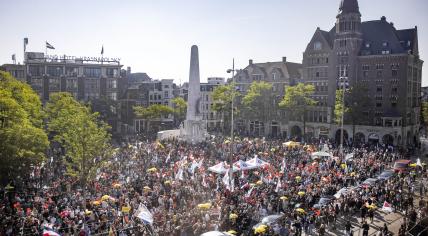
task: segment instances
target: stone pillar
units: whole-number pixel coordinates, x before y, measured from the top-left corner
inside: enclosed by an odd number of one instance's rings
[[[200,84],[199,65],[198,48],[195,44],[191,48],[190,68],[189,75],[189,80],[188,101],[187,112],[186,116],[186,120],[201,120],[201,118],[199,114],[198,103],[198,99],[200,99]]]

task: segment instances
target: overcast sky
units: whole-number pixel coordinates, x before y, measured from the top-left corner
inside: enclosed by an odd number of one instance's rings
[[[130,66],[133,72],[145,72],[155,79],[174,79],[176,83],[188,81],[188,75],[191,45],[195,44],[199,45],[201,80],[214,76],[227,77],[226,70],[232,66],[232,58],[235,58],[236,68],[244,68],[252,58],[255,62],[278,61],[285,55],[289,61],[301,63],[303,52],[317,27],[329,31],[334,25],[340,0],[208,0],[84,0],[39,0],[35,1],[13,0],[0,0],[0,21],[2,28],[0,47],[0,64],[11,63],[11,54],[17,54],[17,61],[23,61],[23,37],[29,37],[28,51],[44,51],[45,40],[56,48],[50,54],[81,56],[100,56],[101,46],[104,45],[105,57],[119,57],[124,67]],[[428,60],[428,0],[359,0],[362,21],[376,20],[385,15],[398,29],[418,27],[419,39],[419,48],[422,60]],[[428,85],[427,65],[423,73],[423,85]]]

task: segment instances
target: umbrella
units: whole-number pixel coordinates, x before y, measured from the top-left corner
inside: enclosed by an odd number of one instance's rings
[[[102,201],[106,201],[110,199],[110,196],[108,195],[103,195],[101,198]]]
[[[206,210],[210,208],[211,207],[211,203],[205,203],[201,204],[198,204],[197,206],[199,209]]]
[[[280,199],[286,201],[284,200],[288,200],[288,198],[289,197],[284,196],[280,197]]]
[[[217,231],[210,231],[205,233],[204,233],[199,236],[227,236],[227,234]]]
[[[117,183],[113,184],[113,187],[115,188],[119,188],[122,186],[120,185],[122,184]]]
[[[255,157],[245,162],[253,169],[267,166],[268,164],[269,166],[269,163],[264,161],[261,159],[257,157]]]
[[[283,146],[295,148],[293,147],[299,147],[300,145],[300,143],[299,142],[289,141],[284,143],[283,142]]]
[[[168,180],[163,183],[166,185],[172,184],[171,183],[171,181]]]
[[[304,209],[300,208],[298,208],[295,210],[299,213],[304,214],[306,213]]]
[[[229,219],[234,220],[238,218],[238,215],[234,213],[232,213],[229,215]]]
[[[302,178],[301,176],[296,176],[295,178],[298,183]]]
[[[254,229],[255,234],[264,233],[267,231],[267,225],[261,224],[263,225],[261,225]]]
[[[96,206],[100,205],[102,203],[99,201],[93,201],[92,204]]]
[[[156,172],[157,170],[154,166],[153,168],[149,168],[148,171],[149,172]]]
[[[230,230],[226,232],[229,234],[236,235],[237,233],[238,232],[234,230]]]
[[[305,194],[305,192],[303,191],[299,191],[298,194],[300,196],[304,196]]]
[[[256,182],[256,185],[262,185],[264,183],[262,182],[264,181],[260,180]]]
[[[418,165],[415,163],[413,163],[408,166],[412,167],[416,167]]]

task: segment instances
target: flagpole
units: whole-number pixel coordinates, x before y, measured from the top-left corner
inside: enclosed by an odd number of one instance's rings
[[[47,41],[45,41],[45,54],[47,57],[47,48],[48,50],[47,45]]]

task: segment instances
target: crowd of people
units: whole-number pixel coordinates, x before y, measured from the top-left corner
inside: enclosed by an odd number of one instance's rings
[[[193,144],[175,140],[150,142],[133,142],[116,149],[114,156],[93,174],[94,178],[83,187],[77,178],[65,175],[64,167],[47,163],[42,167],[35,167],[32,178],[20,183],[12,183],[3,189],[0,200],[0,235],[56,235],[134,235],[187,236],[200,235],[209,231],[220,231],[235,235],[325,235],[328,231],[351,235],[358,231],[367,236],[374,219],[380,216],[378,212],[386,201],[391,207],[407,216],[399,232],[403,235],[428,215],[427,207],[424,201],[414,204],[416,187],[422,197],[426,194],[423,180],[426,176],[425,167],[418,166],[408,173],[399,173],[385,180],[367,184],[361,184],[368,178],[375,178],[383,171],[392,168],[395,160],[405,159],[403,151],[390,147],[365,145],[358,147],[346,148],[344,152],[352,155],[343,155],[332,143],[318,140],[310,145],[284,145],[284,140],[268,140],[253,138],[241,138],[233,141],[213,136],[209,141]],[[256,169],[241,171],[218,173],[210,172],[208,168],[224,161],[226,167],[240,160],[245,161],[255,157],[268,163]],[[331,153],[331,157],[313,157],[312,153],[321,150]],[[378,232],[379,235],[391,235],[386,223]],[[265,216],[276,215],[275,221],[259,223]],[[328,197],[329,201],[314,207],[322,197]],[[141,218],[142,209],[148,209],[148,214]],[[347,186],[346,191],[335,194]]]

